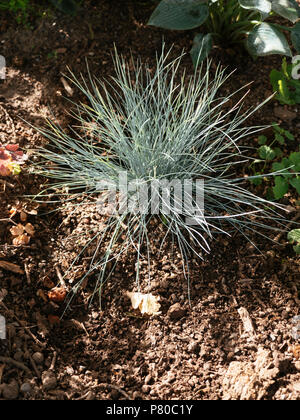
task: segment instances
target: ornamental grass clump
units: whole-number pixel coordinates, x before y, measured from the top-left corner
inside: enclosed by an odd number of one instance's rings
[[[88,271],[75,287],[74,291],[78,290],[83,280],[92,273],[96,276],[94,293],[101,293],[104,283],[112,276],[116,263],[129,249],[136,254],[136,278],[139,282],[141,260],[150,262],[153,226],[159,224],[164,230],[161,239],[161,246],[169,239],[175,239],[182,257],[184,275],[189,278],[188,264],[191,254],[203,258],[210,250],[210,243],[218,238],[218,234],[230,235],[237,230],[251,240],[251,232],[257,232],[263,235],[267,230],[280,228],[280,205],[257,196],[247,189],[248,181],[245,177],[235,175],[247,160],[244,155],[243,139],[259,131],[260,127],[245,127],[244,122],[258,108],[243,112],[240,98],[232,108],[228,108],[228,103],[236,92],[226,97],[218,95],[219,88],[229,79],[224,70],[218,66],[210,79],[211,62],[199,66],[192,76],[180,75],[182,55],[173,61],[168,60],[170,54],[163,51],[156,59],[156,69],[149,69],[139,61],[128,64],[116,54],[114,59],[116,74],[111,81],[101,82],[90,77],[89,83],[77,79],[72,73],[70,79],[85,95],[87,102],[76,105],[73,115],[77,121],[68,131],[48,120],[49,126],[39,131],[50,140],[49,146],[39,150],[40,159],[34,171],[56,181],[50,187],[65,198],[82,197],[81,206],[91,202],[105,218],[105,227],[95,233],[82,252],[89,246],[95,246]],[[48,190],[40,194],[47,195]]]

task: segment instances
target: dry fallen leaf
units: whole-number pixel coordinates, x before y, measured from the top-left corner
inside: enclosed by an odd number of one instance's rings
[[[27,233],[31,236],[33,236],[35,232],[34,226],[30,223],[28,223],[24,226],[26,227],[24,228]]]
[[[24,272],[18,265],[4,261],[0,261],[0,267],[6,270],[11,271],[18,274],[24,274]]]
[[[24,231],[24,227],[23,225],[19,223],[18,225],[14,226],[10,229],[10,231],[13,236],[17,236],[22,235]]]
[[[23,223],[24,222],[27,220],[27,214],[22,210],[21,209],[20,215],[20,219]]]
[[[157,301],[161,298],[160,297],[152,295],[153,294],[145,294],[137,292],[126,292],[126,295],[131,299],[132,307],[135,309],[139,308],[142,314],[155,315],[161,314],[159,313],[160,305]]]
[[[48,298],[52,301],[58,303],[59,303],[65,300],[67,292],[66,288],[64,287],[55,287],[55,288],[48,292]]]
[[[14,246],[27,245],[29,244],[30,240],[30,236],[26,233],[15,237],[12,242]]]
[[[294,357],[298,360],[300,359],[300,345],[298,345],[293,348],[293,353]]]

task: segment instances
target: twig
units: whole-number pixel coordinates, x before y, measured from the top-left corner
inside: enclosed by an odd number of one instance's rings
[[[100,383],[100,384],[92,386],[91,389],[94,389],[100,387],[107,387],[116,390],[121,394],[128,400],[132,400],[134,398],[132,398],[123,390],[118,387],[118,386],[107,383]]]
[[[12,188],[14,188],[14,185],[5,180],[0,179],[0,183],[4,185],[4,192],[6,188],[6,184],[7,185]]]
[[[57,275],[58,278],[61,285],[62,286],[65,288],[66,288],[66,284],[60,271],[57,265],[55,267]]]
[[[3,372],[5,368],[6,365],[4,364],[0,366],[0,386],[1,384]]]
[[[19,319],[15,314],[12,314],[12,315],[18,323],[20,327],[25,329],[35,342],[35,343],[41,347],[45,348],[46,347],[46,343],[43,343],[39,341],[37,337],[32,333],[29,327],[22,325],[22,323]],[[6,306],[2,301],[0,301],[0,305],[2,305],[7,312],[10,313],[10,312]]]
[[[29,368],[22,363],[15,360],[11,358],[7,357],[0,356],[0,360],[1,362],[11,364],[23,370],[27,373],[31,375],[32,373]]]
[[[32,284],[31,283],[30,275],[27,263],[25,261],[24,266],[25,272],[27,280],[28,285]]]
[[[294,217],[287,225],[284,231],[281,231],[274,239],[275,242],[278,242],[281,238],[289,229],[294,223],[295,222],[299,219],[300,219],[300,212],[298,212]]]
[[[27,342],[27,340],[25,340],[25,349],[29,356],[29,359],[33,368],[35,372],[37,377],[40,378],[41,376],[41,374],[37,368],[36,364],[31,355],[28,349]]]
[[[55,350],[53,356],[50,367],[49,366],[49,370],[53,371],[54,370],[57,358],[57,353]]]

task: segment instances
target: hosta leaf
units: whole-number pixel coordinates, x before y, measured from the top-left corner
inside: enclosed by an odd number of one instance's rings
[[[276,176],[275,179],[275,185],[272,189],[275,199],[279,199],[283,197],[287,193],[289,188],[289,184],[287,180],[281,176]]]
[[[296,190],[299,195],[300,195],[300,178],[298,175],[297,177],[293,177],[290,181],[290,183]]]
[[[64,13],[71,15],[75,15],[78,9],[78,5],[76,1],[77,0],[50,0],[53,5],[59,10]]]
[[[291,37],[292,43],[295,48],[299,53],[300,51],[300,22],[299,22],[295,24],[291,31]]]
[[[276,28],[272,25],[268,23],[262,22],[254,27],[254,28],[250,33],[247,40],[247,48],[251,55],[256,56],[264,56],[274,54],[279,54],[286,55],[291,57],[292,54],[287,41],[284,35]]]
[[[276,153],[275,152],[270,146],[264,145],[258,149],[258,151],[260,158],[268,161],[272,160],[276,157]]]
[[[212,38],[211,34],[204,35],[202,34],[197,34],[194,39],[193,44],[193,46],[190,52],[194,66],[198,63],[205,59],[208,55],[212,47]]]
[[[147,25],[157,26],[165,29],[178,30],[184,30],[196,28],[206,21],[209,15],[209,9],[207,4],[204,4],[206,0],[162,0],[152,14]]]
[[[297,3],[289,0],[277,0],[272,2],[272,10],[275,12],[279,15],[289,20],[294,23],[296,22],[299,17],[299,13],[300,9]]]
[[[271,11],[272,3],[270,0],[239,0],[240,5],[244,8],[247,9],[256,10],[260,12],[262,16],[263,19],[265,19]]]

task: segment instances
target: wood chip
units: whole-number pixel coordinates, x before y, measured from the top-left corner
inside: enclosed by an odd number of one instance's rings
[[[0,260],[0,268],[2,268],[8,271],[10,271],[19,274],[24,274],[24,272],[21,268],[21,267],[15,264],[7,262],[7,261]]]
[[[249,313],[246,308],[242,307],[241,306],[238,310],[238,312],[241,318],[245,332],[249,333],[252,335],[256,334],[255,333],[255,331],[252,320],[251,319]]]
[[[69,96],[72,96],[74,92],[72,87],[68,84],[67,80],[63,77],[61,77],[60,80],[62,83],[64,87],[64,88]]]

